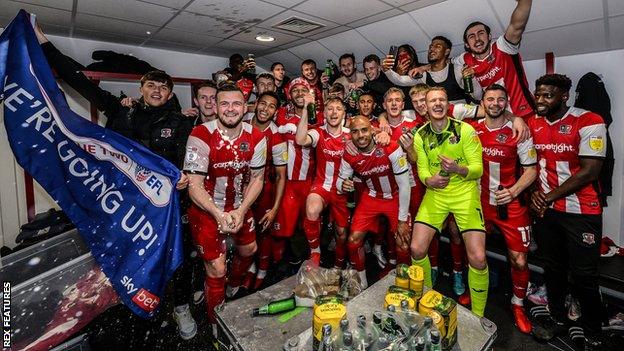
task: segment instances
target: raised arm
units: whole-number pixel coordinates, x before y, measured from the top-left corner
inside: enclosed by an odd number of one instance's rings
[[[110,119],[114,118],[118,111],[123,108],[119,99],[111,94],[111,93],[100,88],[81,72],[82,68],[76,64],[73,60],[59,51],[47,38],[39,26],[35,26],[35,33],[50,66],[55,70],[59,77],[86,99],[95,105],[98,110],[104,112],[106,116]]]
[[[527,24],[531,10],[532,0],[517,0],[517,4],[511,16],[510,22],[506,30],[505,35],[505,39],[511,43],[516,45],[520,43],[522,36]]]

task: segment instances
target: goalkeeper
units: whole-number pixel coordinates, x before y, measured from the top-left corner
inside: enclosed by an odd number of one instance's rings
[[[430,121],[418,130],[414,136],[414,145],[417,155],[417,169],[419,178],[427,187],[425,195],[415,219],[411,244],[412,263],[423,267],[425,274],[425,285],[431,287],[431,268],[427,252],[430,243],[435,233],[441,231],[443,223],[449,214],[453,214],[465,244],[469,263],[468,280],[473,313],[483,317],[487,297],[489,281],[485,250],[485,232],[478,183],[483,171],[482,156],[482,147],[475,130],[468,124],[447,116],[448,101],[446,92],[443,88],[435,87],[430,89],[426,95],[426,103]]]

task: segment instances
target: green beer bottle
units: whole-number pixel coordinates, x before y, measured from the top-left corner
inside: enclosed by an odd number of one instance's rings
[[[258,308],[254,308],[252,312],[252,316],[269,315],[273,315],[292,310],[296,307],[295,298],[293,296],[280,300],[274,301],[267,304]]]

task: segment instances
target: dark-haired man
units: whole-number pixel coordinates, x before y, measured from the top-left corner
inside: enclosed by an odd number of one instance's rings
[[[295,233],[298,224],[302,222],[305,214],[305,200],[310,191],[312,180],[315,170],[315,158],[311,148],[298,145],[295,139],[298,124],[304,114],[305,106],[305,96],[309,95],[312,89],[305,78],[299,77],[292,80],[289,84],[290,103],[279,108],[275,121],[279,130],[287,144],[288,153],[287,176],[285,191],[281,206],[274,224],[274,229],[272,233],[274,240],[272,249],[274,259],[281,260],[285,244],[285,239],[291,238]],[[317,108],[317,126],[324,122],[323,112]]]
[[[393,85],[388,79],[385,74],[381,74],[381,66],[380,58],[374,54],[370,54],[364,58],[363,63],[364,71],[366,76],[366,80],[361,88],[365,91],[370,91],[374,93],[376,105],[375,115],[382,112],[383,97],[387,90],[393,86]]]
[[[342,76],[334,81],[340,83],[344,86],[345,97],[349,98],[351,90],[361,87],[364,83],[366,79],[365,74],[357,71],[357,65],[355,61],[355,56],[351,53],[343,54],[339,59],[339,66]]]
[[[254,217],[259,227],[257,238],[258,246],[258,265],[253,288],[257,289],[261,287],[268,270],[271,260],[272,237],[270,235],[273,227],[273,223],[279,210],[283,196],[286,180],[286,166],[288,159],[288,151],[284,140],[273,120],[279,107],[279,99],[275,92],[263,92],[256,101],[255,111],[251,124],[263,133],[267,140],[267,165],[265,169],[264,187],[253,208]]]
[[[123,106],[120,99],[96,85],[84,75],[72,60],[60,52],[47,38],[39,26],[35,26],[35,33],[49,64],[63,80],[91,103],[107,117],[106,127],[142,144],[157,154],[178,166],[183,165],[186,141],[193,127],[192,120],[182,115],[173,100],[173,82],[170,76],[161,71],[150,71],[141,78],[139,90],[142,96],[137,103],[129,107]],[[184,237],[184,260],[172,279],[174,287],[174,318],[178,324],[180,336],[184,339],[194,338],[197,330],[197,326],[190,312],[188,300],[192,277],[192,262],[190,258],[192,250],[191,240],[185,232]],[[176,187],[179,191],[187,187],[188,180],[184,172]]]
[[[315,102],[317,111],[323,111],[324,107],[323,92],[322,84],[320,79],[321,73],[317,68],[316,62],[311,59],[305,59],[301,64],[301,77],[305,79],[310,87],[315,90]],[[286,91],[290,90],[289,86]]]
[[[207,80],[195,87],[195,95],[193,98],[194,104],[198,107],[189,109],[184,112],[185,115],[196,115],[194,125],[197,125],[216,119],[216,97],[217,89],[216,85],[213,81]]]
[[[287,100],[285,88],[290,80],[285,74],[285,69],[284,65],[280,62],[274,62],[271,66],[270,70],[273,75],[275,81],[276,91],[280,99],[280,105],[286,104]]]
[[[532,137],[520,143],[513,136],[512,122],[504,117],[508,101],[505,87],[495,84],[485,89],[481,104],[485,111],[485,118],[472,123],[482,144],[484,171],[481,181],[481,203],[486,224],[486,228],[489,232],[494,225],[504,237],[507,245],[513,291],[511,305],[515,323],[520,331],[527,334],[531,332],[532,326],[524,311],[523,304],[529,280],[529,272],[527,260],[527,254],[531,240],[531,224],[528,208],[517,199],[533,182],[537,175],[536,167],[537,159]],[[522,166],[522,175],[518,177],[518,164]],[[503,205],[507,213],[496,212]]]
[[[474,71],[474,75],[479,83],[484,88],[496,83],[505,87],[509,94],[509,108],[513,114],[525,119],[533,115],[533,98],[529,90],[519,51],[520,43],[530,15],[532,0],[517,0],[517,5],[512,13],[510,22],[504,34],[493,43],[490,27],[481,22],[474,22],[468,25],[463,35],[464,45],[467,52],[453,59],[453,63],[462,67],[466,65]]]
[[[255,224],[250,208],[262,190],[266,155],[266,139],[262,132],[242,120],[247,107],[242,93],[234,84],[225,84],[220,86],[217,96],[217,119],[195,127],[188,139],[184,166],[184,170],[189,173],[189,194],[193,204],[188,211],[192,235],[206,271],[205,292],[208,320],[214,328],[215,318],[213,309],[224,301],[227,269],[226,258],[225,235],[233,236],[236,247],[236,253],[232,262],[228,286],[236,288],[241,285],[244,277],[253,260],[253,255],[257,248],[255,237]]]
[[[385,73],[393,83],[403,86],[407,85],[410,86],[421,83],[424,83],[431,87],[435,86],[444,87],[447,92],[450,103],[470,102],[473,98],[476,101],[480,100],[482,93],[482,89],[473,76],[473,83],[474,91],[470,94],[466,94],[464,90],[463,77],[466,70],[460,65],[456,65],[450,62],[449,59],[452,48],[452,42],[447,38],[443,36],[435,36],[431,41],[428,52],[428,65],[414,68],[410,73],[411,77],[419,73],[423,73],[422,77],[413,79],[409,76],[400,76],[394,71],[390,70]]]
[[[534,323],[534,333],[538,338],[546,340],[565,332],[569,324],[564,303],[569,286],[567,277],[571,277],[572,289],[580,304],[581,310],[580,322],[585,332],[585,350],[601,350],[601,330],[602,306],[598,283],[599,274],[598,270],[602,232],[602,207],[595,183],[599,176],[606,150],[606,125],[600,115],[584,110],[567,106],[571,82],[568,77],[558,74],[541,76],[536,82],[535,100],[537,105],[537,114],[528,120],[537,152],[539,177],[538,186],[533,192],[531,198],[531,208],[539,217],[534,228],[539,249],[543,257],[550,315],[538,316]]]

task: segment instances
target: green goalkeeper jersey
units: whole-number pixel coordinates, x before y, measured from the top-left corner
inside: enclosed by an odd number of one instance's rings
[[[420,180],[425,184],[425,180],[441,171],[439,154],[453,159],[460,165],[469,168],[466,177],[451,173],[448,186],[442,189],[427,189],[451,196],[460,196],[465,192],[476,188],[483,171],[482,154],[482,147],[478,136],[474,128],[466,123],[449,117],[447,125],[441,133],[436,133],[429,122],[417,130],[414,136],[414,146],[418,157],[417,162],[417,170]]]

